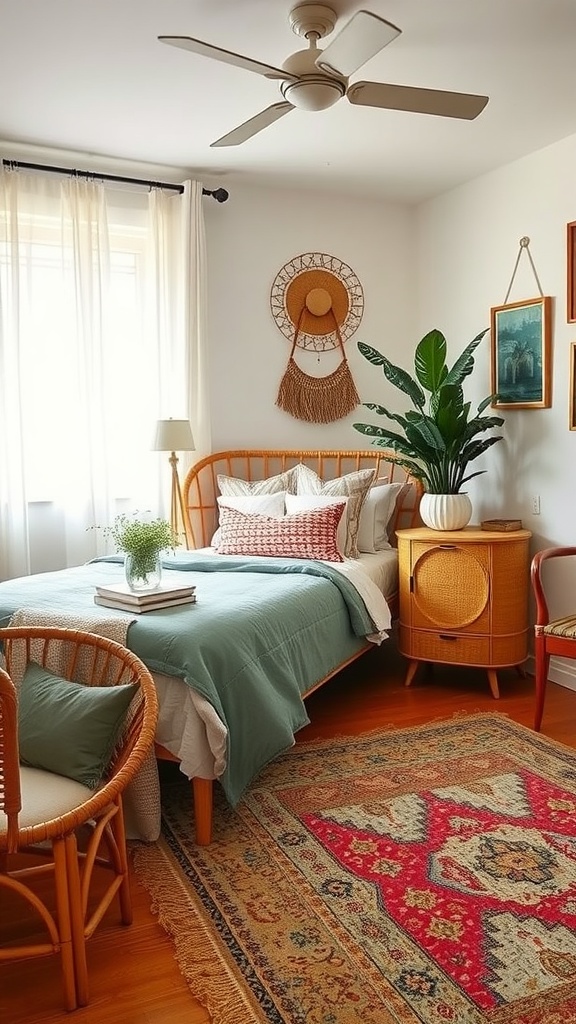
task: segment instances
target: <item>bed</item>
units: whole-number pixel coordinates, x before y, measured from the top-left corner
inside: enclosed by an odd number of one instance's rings
[[[196,840],[201,845],[211,840],[213,783],[218,779],[231,803],[235,803],[259,769],[294,742],[294,733],[307,722],[304,698],[386,636],[391,620],[397,613],[397,557],[394,542],[394,530],[417,524],[420,487],[385,451],[241,451],[215,452],[189,470],[183,488],[187,548],[165,562],[166,572],[177,583],[193,579],[197,586],[198,603],[148,614],[128,623],[126,644],[152,669],[161,705],[155,745],[157,757],[176,761],[192,783]],[[323,492],[310,510],[298,513],[306,523],[331,517],[335,506],[351,514],[355,496],[338,499],[330,492],[343,481],[370,475],[373,489],[393,487],[395,502],[387,530],[390,546],[333,564],[329,560],[272,554],[247,556],[234,550],[215,555],[212,542],[219,524],[225,544],[238,535],[231,528],[240,520],[254,536],[256,518],[217,498],[225,480],[244,485],[251,493],[288,474],[308,472],[319,481]],[[0,623],[5,624],[19,608],[61,608],[63,616],[103,613],[93,605],[94,584],[119,578],[121,559],[112,557],[81,567],[0,583]],[[231,666],[229,649],[242,661]],[[258,528],[271,517],[259,514]],[[111,616],[124,616],[124,612],[106,611]]]

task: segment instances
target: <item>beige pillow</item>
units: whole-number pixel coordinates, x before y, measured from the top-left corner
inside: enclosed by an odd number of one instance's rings
[[[290,491],[294,494],[295,467],[280,474],[263,480],[249,481],[220,474],[216,475],[220,495],[228,497],[232,496],[259,495]]]
[[[361,511],[367,494],[375,476],[375,469],[370,469],[353,471],[335,479],[324,482],[312,469],[303,464],[295,466],[296,476],[296,495],[317,495],[348,498],[346,510],[346,519],[347,533],[345,555],[352,558],[357,558],[359,554],[357,540]]]

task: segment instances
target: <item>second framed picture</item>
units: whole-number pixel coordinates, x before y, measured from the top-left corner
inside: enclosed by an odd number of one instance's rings
[[[576,323],[576,221],[567,224],[567,322],[572,323]]]
[[[576,343],[572,343],[570,347],[569,400],[569,429],[572,431],[576,430]]]
[[[548,408],[551,404],[551,330],[552,300],[550,296],[541,296],[537,298],[491,308],[491,389],[496,396],[491,407],[507,409],[531,409]]]

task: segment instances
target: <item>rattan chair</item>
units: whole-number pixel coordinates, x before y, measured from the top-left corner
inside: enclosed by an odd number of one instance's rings
[[[534,730],[540,731],[542,721],[550,658],[551,655],[572,659],[576,659],[576,614],[571,614],[551,621],[543,583],[543,566],[549,559],[576,555],[576,547],[552,547],[540,551],[533,558],[531,569],[531,580],[536,603],[535,644],[534,650],[535,658],[536,701],[534,723]]]
[[[122,924],[131,924],[132,913],[121,793],[138,772],[153,745],[158,709],[156,691],[150,672],[133,653],[112,640],[78,630],[36,627],[0,628],[6,671],[0,669],[0,885],[27,902],[40,918],[46,933],[39,942],[37,931],[26,944],[0,946],[0,962],[60,953],[67,1010],[88,1004],[86,944],[117,894]],[[47,771],[19,765],[17,709],[19,687],[12,681],[29,662],[35,662],[62,678],[86,685],[111,686],[134,683],[138,685],[130,704],[110,762],[100,785],[95,789]],[[52,885],[46,884],[46,874],[51,876]]]

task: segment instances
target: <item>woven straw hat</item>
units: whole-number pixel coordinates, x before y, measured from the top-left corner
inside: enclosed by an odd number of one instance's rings
[[[361,320],[363,311],[363,291],[357,276],[349,266],[337,258],[324,253],[305,253],[287,262],[276,276],[271,289],[271,312],[280,331],[293,343],[298,324],[299,328],[297,343],[300,348],[324,351],[337,347],[340,343],[336,329],[337,324],[342,340],[346,340],[355,332]]]

